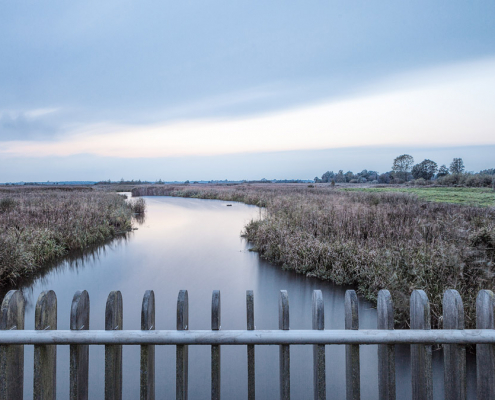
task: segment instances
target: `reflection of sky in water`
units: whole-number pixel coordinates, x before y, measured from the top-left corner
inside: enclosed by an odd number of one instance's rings
[[[83,288],[89,291],[91,305],[90,329],[104,329],[104,312],[107,295],[112,290],[121,290],[124,303],[124,329],[140,329],[141,298],[147,289],[154,289],[156,299],[156,329],[175,329],[176,302],[179,289],[189,290],[190,316],[190,329],[208,329],[210,325],[211,292],[220,288],[222,299],[222,329],[246,329],[245,290],[253,289],[255,298],[255,324],[257,329],[278,329],[278,291],[288,289],[290,306],[290,326],[295,329],[311,329],[311,296],[314,289],[322,289],[325,306],[325,328],[330,329],[344,329],[344,288],[283,270],[260,260],[257,254],[248,251],[248,244],[240,236],[243,227],[250,219],[259,217],[259,208],[236,203],[231,208],[221,201],[152,197],[146,199],[148,206],[146,219],[135,231],[124,238],[96,248],[81,257],[65,260],[23,290],[27,298],[26,329],[34,329],[34,305],[41,290],[54,289],[58,298],[58,329],[68,329],[70,306],[74,292]],[[222,346],[222,397],[227,400],[247,397],[246,346]],[[256,382],[258,399],[278,398],[278,346],[257,346],[256,351]],[[291,394],[294,399],[312,398],[312,346],[291,346]],[[191,399],[210,399],[210,346],[190,346],[189,391]],[[175,392],[175,346],[161,346],[156,349],[156,398],[172,398]],[[327,346],[327,398],[345,398],[344,346]],[[361,346],[361,379],[363,399],[377,399],[376,346]],[[139,346],[124,346],[124,398],[139,398]],[[104,346],[90,346],[90,398],[104,398]],[[409,353],[406,346],[397,349],[397,374],[398,398],[410,398]],[[69,392],[69,346],[58,346],[58,396],[65,399]],[[361,300],[360,311],[360,327],[376,329],[376,311]],[[27,346],[25,353],[25,398],[32,398],[32,346]],[[435,397],[443,397],[442,383],[441,350],[434,353]]]

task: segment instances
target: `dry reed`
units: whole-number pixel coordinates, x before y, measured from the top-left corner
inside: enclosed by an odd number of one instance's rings
[[[0,193],[0,285],[11,285],[21,278],[31,275],[44,266],[47,262],[64,255],[73,250],[81,250],[91,245],[103,242],[131,229],[133,206],[127,202],[124,197],[114,193],[98,192],[87,190],[28,190],[24,189],[18,190],[5,190]]]

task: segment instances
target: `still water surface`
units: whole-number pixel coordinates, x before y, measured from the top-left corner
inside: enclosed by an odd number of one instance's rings
[[[157,197],[147,197],[147,213],[145,221],[127,239],[114,241],[84,256],[63,261],[23,289],[26,299],[26,329],[34,329],[34,308],[38,295],[44,290],[55,290],[58,300],[58,329],[69,329],[70,304],[75,291],[85,289],[90,293],[90,329],[104,329],[104,311],[108,293],[113,290],[122,291],[124,306],[124,329],[140,329],[141,300],[146,289],[154,289],[156,301],[156,329],[176,329],[176,303],[179,290],[187,289],[189,293],[189,315],[190,329],[210,329],[211,291],[221,289],[222,311],[222,329],[246,329],[245,292],[254,289],[256,329],[278,329],[278,297],[280,289],[288,290],[290,306],[290,326],[294,329],[311,329],[311,292],[316,289],[322,290],[325,304],[325,329],[344,329],[344,298],[345,288],[283,270],[261,260],[257,254],[249,251],[249,244],[239,235],[248,220],[260,218],[258,207],[235,203],[229,208],[224,201]],[[223,346],[222,351],[222,399],[247,399],[246,346]],[[275,399],[279,396],[278,379],[278,346],[256,346],[256,399]],[[189,399],[210,399],[210,346],[189,346]],[[291,394],[293,399],[312,399],[312,346],[291,346]],[[156,399],[175,399],[175,346],[156,346]],[[327,398],[345,399],[344,346],[327,346]],[[361,346],[361,393],[363,399],[378,399],[376,346]],[[139,346],[123,346],[123,391],[125,399],[139,399]],[[104,346],[90,346],[90,399],[104,398]],[[397,347],[397,399],[410,399],[410,372],[408,347]],[[57,398],[69,398],[69,346],[58,346]],[[443,398],[443,372],[441,350],[434,353],[434,384],[435,398]],[[33,346],[25,346],[25,399],[32,399],[32,380]],[[376,329],[376,310],[360,299],[360,328]],[[470,388],[474,377],[470,374]]]

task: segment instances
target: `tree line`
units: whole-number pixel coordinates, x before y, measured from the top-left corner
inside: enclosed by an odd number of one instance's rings
[[[364,170],[356,174],[351,171],[344,172],[340,170],[336,173],[332,171],[325,172],[321,177],[314,177],[315,183],[361,183],[390,184],[402,184],[407,182],[411,182],[419,185],[433,183],[444,185],[455,185],[457,184],[469,186],[490,186],[495,185],[495,168],[487,169],[477,172],[466,172],[462,158],[454,158],[448,167],[444,164],[439,167],[437,163],[429,159],[425,159],[419,163],[415,164],[412,156],[408,154],[404,154],[395,158],[390,171],[381,173],[371,170]]]

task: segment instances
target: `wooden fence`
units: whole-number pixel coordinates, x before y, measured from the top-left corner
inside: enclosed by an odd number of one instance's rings
[[[280,375],[280,399],[290,399],[290,344],[307,344],[313,346],[313,399],[326,399],[325,363],[325,345],[342,344],[346,346],[346,395],[349,400],[360,399],[360,344],[378,344],[378,361],[379,399],[396,399],[395,370],[395,344],[411,344],[412,399],[432,399],[432,344],[444,344],[445,399],[466,399],[466,363],[465,344],[476,344],[477,398],[481,400],[495,399],[495,357],[494,294],[487,290],[480,291],[477,298],[477,329],[465,330],[463,305],[459,292],[447,289],[443,298],[443,330],[431,330],[429,302],[426,293],[418,289],[412,293],[410,304],[411,330],[394,330],[394,311],[391,295],[386,289],[379,292],[377,310],[377,330],[359,330],[358,299],[354,291],[348,290],[345,295],[345,330],[325,330],[322,291],[314,291],[312,301],[312,330],[289,330],[289,293],[281,290],[279,300],[279,330],[266,331],[254,329],[254,298],[252,290],[246,292],[247,330],[235,331],[221,330],[221,310],[220,291],[214,291],[212,298],[211,330],[189,330],[187,290],[179,291],[177,303],[177,331],[155,331],[155,302],[153,290],[145,291],[141,315],[141,330],[123,330],[123,303],[120,291],[112,291],[107,298],[104,331],[89,330],[89,297],[87,291],[77,291],[73,298],[70,317],[70,330],[57,330],[57,300],[54,291],[42,292],[38,299],[35,311],[35,331],[24,331],[24,299],[20,291],[9,291],[1,304],[0,327],[0,399],[23,399],[24,345],[34,345],[34,398],[46,400],[56,398],[56,345],[70,345],[70,399],[88,399],[88,376],[89,344],[105,345],[105,399],[122,399],[122,344],[141,344],[140,399],[155,399],[155,345],[176,345],[176,398],[182,400],[188,399],[188,345],[211,345],[211,399],[220,399],[221,387],[221,345],[247,345],[247,360],[248,400],[255,400],[255,345],[279,345]]]

